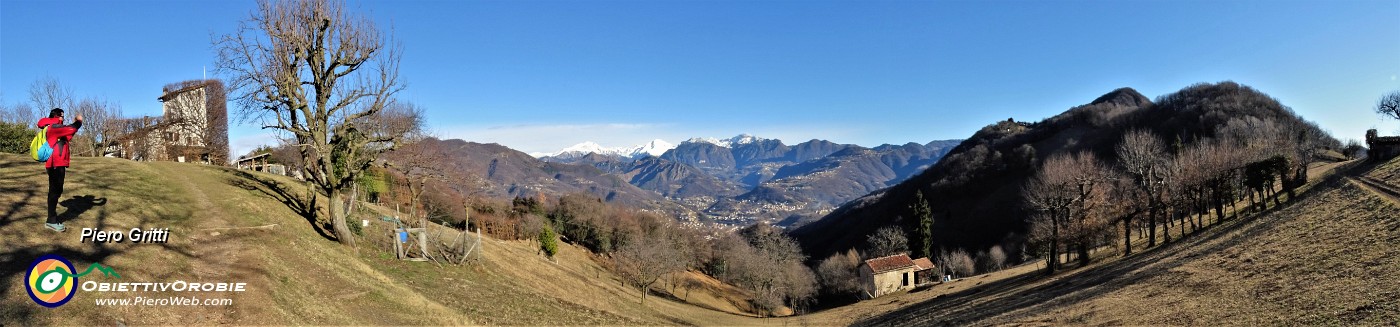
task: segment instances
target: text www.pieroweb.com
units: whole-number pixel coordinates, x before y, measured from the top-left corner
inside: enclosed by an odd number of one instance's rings
[[[233,300],[226,298],[206,298],[175,296],[163,297],[138,297],[128,298],[111,298],[95,299],[96,305],[103,306],[130,306],[134,305],[141,306],[225,306],[232,305]]]
[[[172,283],[149,283],[145,282],[131,283],[98,283],[89,281],[82,284],[82,290],[87,291],[95,291],[99,293],[116,292],[171,292],[205,294],[224,294],[244,292],[247,284],[238,282],[234,283],[193,283],[182,281],[176,281]],[[97,306],[228,306],[233,304],[233,299],[224,297],[208,297],[177,295],[157,295],[149,296],[111,297],[94,299]]]

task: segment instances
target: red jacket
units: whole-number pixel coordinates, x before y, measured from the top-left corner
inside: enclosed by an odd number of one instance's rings
[[[53,148],[53,152],[50,157],[45,163],[45,168],[68,167],[70,164],[70,149],[69,144],[72,137],[82,125],[82,121],[77,121],[70,125],[61,125],[62,119],[58,118],[42,118],[37,122],[37,127],[41,129],[48,127],[47,134],[47,142]]]

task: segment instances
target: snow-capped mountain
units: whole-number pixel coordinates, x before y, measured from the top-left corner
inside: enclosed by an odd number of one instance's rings
[[[676,147],[675,145],[660,139],[656,139],[645,144],[636,146],[632,148],[624,155],[634,158],[639,158],[645,155],[654,156],[659,156],[667,151]]]
[[[531,155],[540,158],[547,158],[561,160],[565,160],[579,158],[587,155],[591,153],[609,156],[615,156],[630,159],[636,159],[648,156],[659,156],[667,151],[677,146],[660,139],[657,139],[644,144],[630,147],[617,147],[611,148],[602,146],[592,141],[585,142],[574,145],[553,153],[531,153]]]
[[[553,153],[536,152],[529,155],[549,161],[564,162],[573,162],[591,153],[605,156],[618,157],[622,159],[638,159],[648,156],[661,156],[669,150],[675,149],[679,146],[660,139],[657,139],[647,143],[630,147],[605,147],[595,142],[589,141],[574,145]],[[711,137],[700,137],[692,138],[681,143],[706,143],[730,149],[746,145],[771,141],[768,139],[747,134],[741,134],[730,138],[722,139]]]
[[[735,146],[768,140],[767,139],[747,134],[741,134],[728,139],[720,139],[712,137],[708,137],[702,138],[698,137],[687,140],[681,143],[710,143],[722,147],[731,148]]]

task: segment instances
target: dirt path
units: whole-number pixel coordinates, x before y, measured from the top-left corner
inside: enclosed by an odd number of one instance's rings
[[[1348,181],[1394,204],[1400,205],[1400,188],[1375,178],[1367,176],[1348,176]]]
[[[289,208],[258,180],[274,181],[273,177],[259,173],[240,175],[223,168],[184,165],[188,175],[179,180],[192,190],[192,206],[200,208],[190,233],[192,242],[199,244],[195,253],[202,263],[193,267],[196,273],[202,273],[200,266],[210,269],[207,273],[225,273],[232,279],[248,282],[250,290],[234,300],[236,308],[228,313],[234,324],[402,324],[406,322],[435,325],[456,325],[473,324],[472,320],[414,291],[398,280],[391,279],[355,257],[354,251],[308,231],[306,221]],[[331,298],[337,305],[327,306],[322,303]],[[264,201],[248,201],[250,196]]]
[[[193,221],[186,230],[174,231],[189,244],[199,244],[190,248],[190,264],[186,271],[196,279],[250,282],[264,279],[249,273],[262,270],[258,260],[248,260],[249,252],[242,237],[234,237],[235,233],[225,230],[221,232],[215,229],[233,227],[226,212],[210,200],[208,174],[201,171],[204,167],[166,164],[164,168],[180,172],[166,175],[183,188],[182,193],[186,194],[194,201],[190,204],[194,209]],[[241,320],[242,316],[248,312],[247,308],[269,301],[267,294],[259,292],[245,292],[234,295],[235,310],[213,310],[205,316],[185,321],[191,323],[233,323]],[[156,165],[139,165],[138,167],[148,169]],[[192,177],[201,179],[196,181]]]

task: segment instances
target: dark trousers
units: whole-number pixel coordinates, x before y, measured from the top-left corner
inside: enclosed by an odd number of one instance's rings
[[[47,201],[48,217],[46,222],[52,224],[60,223],[56,210],[57,205],[63,191],[63,186],[67,167],[46,168],[49,181],[49,188]]]

